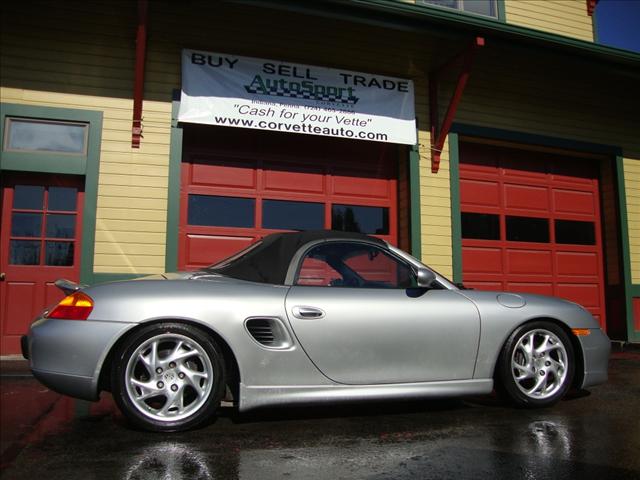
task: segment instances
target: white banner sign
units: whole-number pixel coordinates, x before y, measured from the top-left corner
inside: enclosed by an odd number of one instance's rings
[[[182,70],[182,93],[178,121],[185,122],[337,137],[414,145],[416,141],[416,129],[414,107],[414,88],[411,80],[253,58],[183,49]]]

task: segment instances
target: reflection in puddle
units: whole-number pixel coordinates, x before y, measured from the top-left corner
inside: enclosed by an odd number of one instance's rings
[[[528,424],[528,448],[534,447],[532,453],[542,456],[559,456],[565,458],[569,458],[571,454],[571,438],[569,430],[565,425],[550,421],[537,421]]]
[[[163,443],[146,449],[145,453],[135,456],[132,460],[123,478],[127,480],[206,480],[213,479],[206,462],[204,455],[189,446],[173,443]]]

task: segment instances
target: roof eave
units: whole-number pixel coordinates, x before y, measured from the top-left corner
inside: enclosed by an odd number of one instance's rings
[[[234,3],[243,3],[262,7],[284,9],[304,14],[327,17],[340,18],[350,21],[406,30],[427,31],[446,37],[461,33],[488,36],[553,49],[555,53],[563,52],[567,54],[586,57],[591,61],[599,61],[603,63],[613,63],[633,69],[640,69],[640,54],[630,51],[607,46],[529,28],[513,25],[493,19],[449,10],[442,8],[390,0],[329,0],[310,2],[301,2],[294,0],[230,0]]]

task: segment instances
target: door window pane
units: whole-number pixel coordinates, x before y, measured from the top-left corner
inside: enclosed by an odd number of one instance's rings
[[[250,228],[254,227],[255,219],[255,199],[231,197],[200,195],[191,194],[188,199],[188,223],[191,225],[214,226]]]
[[[556,220],[555,223],[556,239],[556,243],[566,244],[587,245],[596,245],[595,230],[595,224],[592,222],[564,220]]]
[[[467,213],[463,212],[461,215],[462,238],[471,239],[498,240],[500,239],[500,235],[499,216],[494,214]]]
[[[77,189],[70,187],[52,187],[49,187],[48,210],[59,211],[75,211],[76,209]]]
[[[13,209],[43,210],[44,192],[44,187],[40,186],[24,185],[16,185],[14,189]]]
[[[333,205],[332,210],[332,229],[341,231],[358,232],[368,234],[389,234],[389,209],[385,207],[377,207],[346,205]]]
[[[320,229],[324,228],[324,204],[315,203],[275,200],[263,200],[263,227],[271,229],[305,230]]]
[[[38,213],[22,213],[14,212],[12,216],[12,220],[11,235],[17,237],[41,237],[42,214]]]
[[[75,223],[76,217],[75,215],[55,214],[48,214],[46,220],[46,236],[52,238],[74,238],[75,234]]]
[[[308,252],[303,260],[295,284],[300,285],[321,285],[335,287],[379,288],[410,288],[416,286],[415,278],[412,268],[376,246],[354,242],[329,242],[315,247]]]
[[[506,225],[507,241],[528,242],[549,243],[550,239],[549,230],[549,219],[526,217],[506,216]]]
[[[66,242],[46,241],[46,249],[45,264],[51,266],[73,266],[74,246],[73,242]]]
[[[23,240],[10,240],[10,248],[9,263],[13,265],[38,265],[40,262],[40,256],[41,242],[39,241]]]
[[[5,150],[12,151],[47,152],[74,154],[86,154],[88,124],[49,121],[34,119],[7,118],[7,139]]]

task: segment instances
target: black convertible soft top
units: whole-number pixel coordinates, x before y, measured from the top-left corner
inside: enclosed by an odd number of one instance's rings
[[[228,262],[224,261],[220,263],[220,268],[215,265],[209,269],[223,275],[248,281],[283,285],[291,261],[296,252],[305,244],[319,240],[363,240],[385,246],[385,241],[360,233],[325,230],[307,231],[271,234],[263,238],[259,245],[239,257]]]

